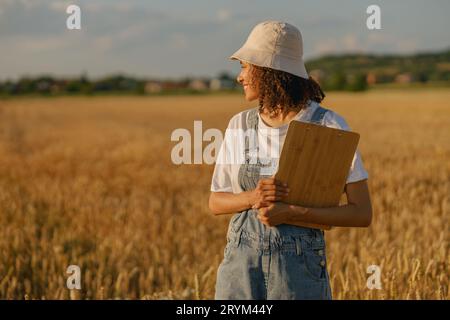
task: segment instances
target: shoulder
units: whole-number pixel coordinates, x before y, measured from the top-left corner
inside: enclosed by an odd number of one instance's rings
[[[349,125],[344,117],[332,109],[326,108],[328,110],[324,116],[323,122],[324,121],[325,126],[349,131],[351,130]]]
[[[228,128],[237,129],[245,128],[249,113],[253,110],[258,109],[254,107],[255,108],[252,108],[246,109],[232,116],[228,124]]]

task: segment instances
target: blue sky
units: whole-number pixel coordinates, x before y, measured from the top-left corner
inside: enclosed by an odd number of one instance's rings
[[[299,27],[303,34],[306,59],[330,53],[355,52],[382,53],[410,53],[450,48],[450,20],[447,16],[450,11],[450,0],[421,1],[417,0],[374,1],[364,0],[281,0],[277,1],[253,0],[146,0],[75,0],[71,1],[39,0],[0,0],[0,79],[15,78],[25,75],[50,74],[61,76],[78,75],[85,71],[91,78],[119,72],[131,75],[150,77],[214,76],[222,70],[237,73],[239,69],[238,63],[228,60],[229,55],[241,46],[254,25],[262,21],[272,19],[287,21]],[[66,30],[66,8],[70,3],[81,6],[81,30]],[[366,8],[371,4],[380,5],[382,30],[368,30],[366,26]]]

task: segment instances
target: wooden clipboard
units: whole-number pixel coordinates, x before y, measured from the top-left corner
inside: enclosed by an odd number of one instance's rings
[[[340,201],[359,140],[360,136],[358,133],[295,120],[290,122],[278,165],[278,170],[274,178],[287,183],[290,190],[288,197],[284,202],[307,207],[325,207],[338,206]],[[330,226],[302,223],[302,226],[327,230],[331,229]]]

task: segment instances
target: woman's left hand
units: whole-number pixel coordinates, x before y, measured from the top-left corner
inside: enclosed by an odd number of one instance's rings
[[[257,218],[264,224],[270,227],[285,223],[287,222],[289,213],[289,204],[281,202],[275,202],[267,207],[262,207],[258,209],[258,213]]]

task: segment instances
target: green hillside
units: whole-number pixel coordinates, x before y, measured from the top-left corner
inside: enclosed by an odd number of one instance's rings
[[[351,87],[356,90],[364,87],[364,82],[368,85],[392,83],[397,83],[402,84],[407,83],[450,82],[450,49],[445,51],[432,53],[421,53],[409,55],[391,55],[356,54],[330,55],[307,61],[307,68],[313,77],[317,79],[325,89],[352,89]]]

